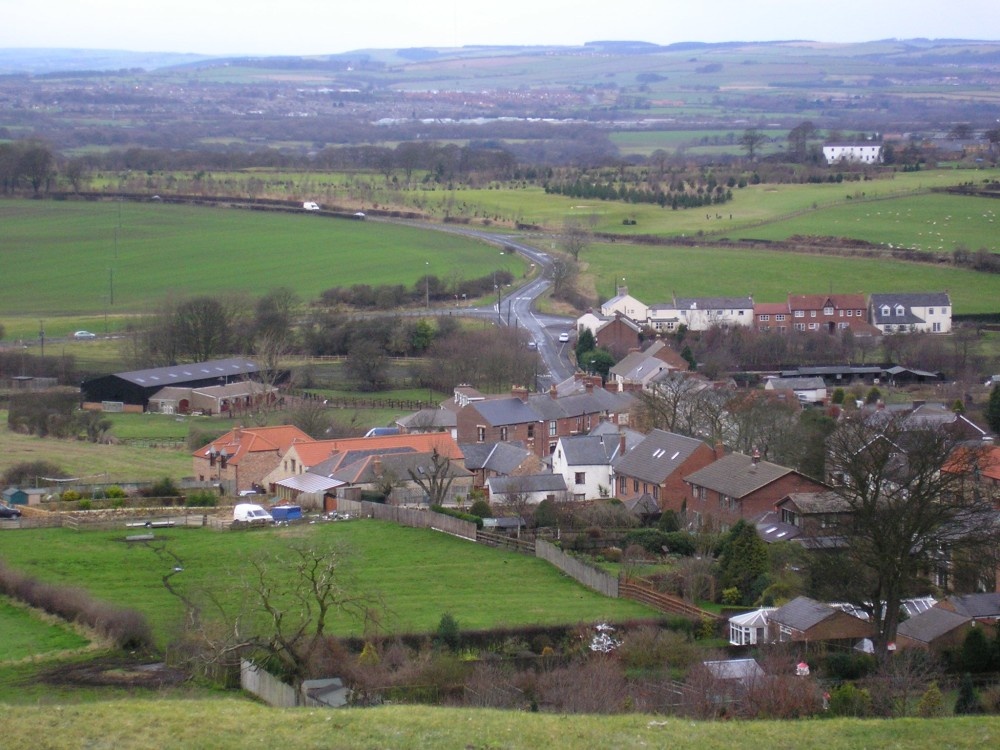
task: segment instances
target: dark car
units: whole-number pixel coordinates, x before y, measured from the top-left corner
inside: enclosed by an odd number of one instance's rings
[[[0,518],[4,519],[19,518],[22,514],[19,509],[8,505],[0,504]]]

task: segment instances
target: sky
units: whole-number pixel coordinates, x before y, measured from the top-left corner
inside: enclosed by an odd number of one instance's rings
[[[779,0],[613,0],[504,0],[490,3],[467,0],[329,0],[285,2],[274,0],[165,0],[146,2],[119,0],[0,0],[0,48],[70,48],[231,55],[324,55],[369,48],[452,47],[471,45],[577,45],[596,40],[635,40],[661,44],[681,42],[762,41],[806,39],[824,42],[853,42],[892,38],[939,38],[1000,39],[1000,14],[996,0]]]

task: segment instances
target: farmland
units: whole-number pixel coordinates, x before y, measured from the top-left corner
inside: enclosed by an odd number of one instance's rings
[[[190,592],[215,589],[234,605],[241,571],[247,557],[301,538],[313,545],[342,545],[350,562],[347,574],[356,582],[356,590],[381,595],[387,608],[383,626],[388,633],[433,631],[443,613],[450,612],[466,630],[540,623],[565,624],[656,616],[652,610],[628,600],[608,599],[579,585],[542,560],[477,545],[429,530],[413,529],[367,520],[243,532],[220,532],[207,529],[162,529],[155,533],[183,563],[184,575],[172,582]],[[166,566],[175,564],[144,545],[125,545],[125,528],[119,531],[79,532],[63,529],[37,530],[6,533],[3,557],[10,566],[45,580],[81,586],[98,598],[119,605],[137,608],[148,616],[161,646],[171,638],[183,613],[180,602],[166,591],[161,580]],[[338,613],[331,626],[339,635],[361,635],[360,624]]]

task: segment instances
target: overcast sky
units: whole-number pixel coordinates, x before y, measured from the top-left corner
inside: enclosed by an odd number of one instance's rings
[[[359,49],[431,46],[559,44],[576,45],[595,40],[637,40],[663,44],[686,41],[764,41],[794,39],[840,42],[913,37],[1000,39],[1000,11],[996,0],[815,0],[649,0],[503,0],[496,2],[461,0],[382,0],[291,2],[267,0],[0,0],[0,46],[103,49],[231,55],[329,54]]]

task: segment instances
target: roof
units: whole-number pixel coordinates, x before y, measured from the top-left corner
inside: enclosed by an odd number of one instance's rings
[[[457,417],[455,412],[449,409],[439,408],[426,408],[397,419],[396,424],[409,430],[448,429],[456,427],[457,423]]]
[[[836,609],[826,604],[811,599],[807,597],[799,596],[770,614],[770,620],[784,625],[798,631],[806,631],[837,613]]]
[[[951,306],[950,295],[946,292],[934,292],[930,293],[874,293],[869,296],[873,306],[879,306],[886,304],[893,306],[900,304],[909,307],[940,307]]]
[[[819,390],[827,387],[825,382],[822,377],[814,376],[816,377],[791,377],[769,378],[766,384],[767,389],[789,389],[794,391],[807,390]]]
[[[721,309],[752,309],[754,305],[752,298],[748,296],[746,297],[712,297],[690,298],[674,298],[674,309],[683,310],[699,309],[701,310],[710,309],[714,310]]]
[[[343,481],[307,472],[303,474],[295,475],[279,481],[274,484],[300,492],[307,493],[325,492],[345,484]]]
[[[308,467],[315,466],[339,453],[346,453],[357,450],[371,452],[388,451],[401,448],[417,452],[428,452],[436,449],[442,454],[451,459],[462,459],[462,452],[449,433],[416,433],[324,440],[313,440],[307,436],[306,441],[298,442],[294,445],[295,451],[301,463]]]
[[[760,516],[755,525],[758,535],[767,543],[773,543],[792,540],[800,536],[802,532],[800,528],[792,524],[781,522],[777,513],[770,511]]]
[[[346,463],[330,477],[351,484],[367,484],[377,481],[385,472],[402,481],[410,481],[410,472],[423,475],[431,469],[432,452],[419,452],[409,451],[396,453],[372,453],[350,463]],[[458,463],[452,462],[449,472],[451,477],[464,477],[471,476],[470,472]]]
[[[743,659],[704,661],[703,664],[714,678],[726,680],[738,680],[742,682],[747,682],[764,676],[764,671],[754,658]]]
[[[788,300],[789,307],[794,310],[799,309],[807,310],[812,309],[818,310],[827,307],[850,309],[867,309],[867,301],[864,294],[832,294],[828,295],[818,294],[811,295],[789,295]]]
[[[656,501],[647,493],[638,497],[627,500],[624,503],[625,507],[634,515],[655,515],[660,513],[661,509]]]
[[[646,438],[645,434],[636,430],[606,421],[602,421],[587,434],[592,436],[603,435],[614,435],[617,440],[624,435],[626,442],[626,451],[630,450],[641,442]]]
[[[739,626],[766,626],[770,615],[777,608],[773,607],[764,607],[751,611],[731,616],[728,621]]]
[[[243,358],[230,358],[196,363],[116,373],[116,377],[144,387],[163,386],[201,380],[216,377],[220,378],[237,377],[261,371],[256,362]]]
[[[505,398],[475,402],[471,405],[491,426],[498,426],[522,424],[540,421],[540,416],[526,403],[516,397]]]
[[[522,475],[511,477],[494,477],[487,480],[487,485],[491,495],[523,492],[527,493],[550,492],[565,492],[567,488],[562,474],[542,474]]]
[[[833,492],[795,492],[787,495],[778,502],[778,506],[791,502],[802,514],[845,513],[851,511],[850,504],[842,497]]]
[[[976,619],[991,618],[1000,618],[1000,592],[962,595],[956,595],[949,597],[947,601],[956,612]]]
[[[915,616],[908,618],[898,625],[897,634],[924,643],[930,643],[954,630],[972,622],[971,617],[953,612],[938,607],[934,607]]]
[[[478,443],[464,444],[460,446],[464,456],[466,468],[474,471],[483,469],[495,472],[502,475],[512,474],[534,455],[519,442],[497,442],[495,443]]]
[[[671,369],[670,364],[659,358],[645,352],[632,352],[610,368],[609,373],[626,380],[640,382],[665,369]]]
[[[602,465],[609,466],[617,454],[620,446],[620,437],[616,434],[607,434],[605,435],[591,435],[567,437],[561,437],[559,440],[567,466],[589,466]]]
[[[703,441],[658,429],[653,429],[645,439],[624,455],[617,458],[613,463],[616,474],[625,475],[646,481],[661,484],[678,469],[701,447],[708,447]]]
[[[741,498],[793,472],[792,469],[761,460],[756,462],[749,456],[739,453],[730,453],[688,476],[684,477],[685,482],[712,490],[733,498]]]
[[[295,426],[288,425],[266,427],[234,428],[219,438],[193,452],[195,458],[210,459],[210,452],[217,454],[226,453],[229,463],[238,465],[242,457],[250,453],[265,452],[275,452],[283,455],[294,443],[311,441],[310,436]]]

